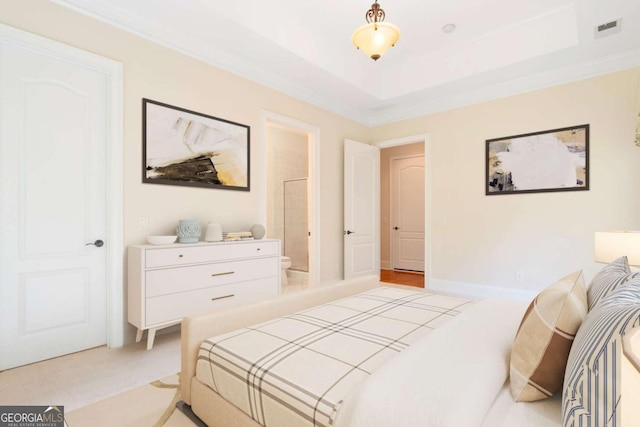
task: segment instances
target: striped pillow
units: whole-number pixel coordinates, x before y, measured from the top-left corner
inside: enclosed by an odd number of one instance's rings
[[[565,375],[565,383],[563,393],[563,427],[621,427],[620,415],[621,394],[620,379],[621,349],[622,337],[634,327],[640,327],[640,280],[636,279],[625,286],[615,290],[605,298],[590,312],[579,330],[570,354]]]
[[[638,276],[638,273],[630,273],[627,256],[622,256],[604,267],[592,280],[588,289],[588,294],[589,310],[592,310],[598,302],[608,295],[608,294],[621,285]]]
[[[578,271],[551,285],[539,293],[529,306],[523,318],[513,343],[510,366],[510,386],[513,399],[517,402],[527,402],[545,399],[562,390],[563,377],[569,353],[574,337],[587,313],[587,294],[582,271]]]

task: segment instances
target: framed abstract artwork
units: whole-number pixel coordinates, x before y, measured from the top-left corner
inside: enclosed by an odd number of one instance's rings
[[[250,127],[245,125],[143,98],[143,183],[151,183],[246,191],[250,191]]]
[[[486,160],[485,195],[491,195],[563,191],[589,190],[589,124],[575,126],[486,140]]]

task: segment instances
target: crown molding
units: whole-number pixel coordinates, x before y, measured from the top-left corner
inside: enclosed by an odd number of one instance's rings
[[[312,90],[292,79],[268,70],[251,60],[204,43],[196,38],[185,36],[113,7],[109,3],[83,0],[50,0],[55,3],[113,26],[147,40],[171,49],[323,109],[368,127],[374,127],[461,107],[577,81],[640,66],[640,48],[596,60],[585,61],[581,63],[481,87],[457,92],[435,87],[416,94],[389,100],[373,99],[374,107],[352,107],[326,90]],[[344,89],[350,86],[341,81],[335,84]]]
[[[154,43],[168,48],[226,71],[273,89],[364,125],[369,126],[371,112],[366,109],[356,110],[349,108],[342,103],[316,91],[311,91],[306,87],[291,80],[283,78],[276,73],[271,73],[266,69],[237,56],[229,54],[223,50],[204,44],[198,40],[172,31],[165,27],[159,28],[148,21],[101,2],[82,0],[49,0],[54,3],[107,24]]]
[[[372,121],[378,126],[448,110],[480,103],[569,83],[612,73],[640,66],[640,48],[607,57],[559,68],[555,70],[534,74],[524,77],[510,80],[472,90],[462,92],[445,97],[437,97],[422,95],[412,102],[401,105],[379,114],[373,116]]]

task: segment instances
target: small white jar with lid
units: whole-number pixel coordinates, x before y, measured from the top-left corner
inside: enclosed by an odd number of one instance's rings
[[[205,235],[205,241],[210,242],[215,242],[222,241],[223,239],[222,229],[220,224],[212,222],[209,222],[207,225]]]

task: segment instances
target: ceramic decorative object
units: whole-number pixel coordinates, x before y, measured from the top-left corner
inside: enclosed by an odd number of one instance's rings
[[[254,224],[250,229],[251,232],[254,239],[262,239],[265,235],[265,229],[262,225],[258,224]]]
[[[147,241],[149,244],[156,245],[165,245],[174,243],[176,241],[177,237],[176,235],[165,235],[161,236],[147,236]]]
[[[205,235],[205,241],[209,242],[213,242],[222,241],[223,237],[221,225],[210,221],[207,225]]]
[[[199,222],[196,220],[187,219],[179,220],[179,224],[176,230],[176,235],[177,233],[179,243],[194,243],[198,242],[201,234],[201,228]]]

